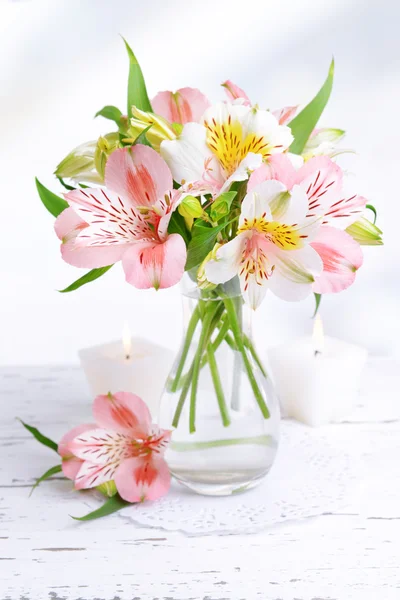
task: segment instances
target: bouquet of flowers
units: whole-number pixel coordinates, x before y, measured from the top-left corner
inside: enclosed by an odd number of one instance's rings
[[[251,390],[265,420],[270,415],[259,380],[254,374],[255,366],[264,371],[251,339],[245,336],[240,322],[243,302],[256,310],[268,290],[285,301],[299,301],[314,292],[318,304],[322,294],[337,293],[351,286],[363,261],[361,245],[381,245],[381,230],[375,225],[376,211],[362,195],[346,191],[343,172],[335,159],[344,151],[337,147],[345,132],[338,129],[316,127],[331,93],[334,70],[332,61],[326,81],[311,102],[300,111],[296,105],[272,111],[252,102],[243,90],[229,80],[222,84],[226,97],[213,105],[201,91],[187,87],[174,92],[161,91],[150,102],[141,68],[129,45],[125,42],[129,60],[129,73],[126,115],[114,106],[106,106],[95,114],[112,122],[113,131],[75,148],[57,167],[54,174],[66,190],[62,199],[37,181],[38,192],[45,206],[56,217],[55,230],[61,242],[61,256],[68,264],[90,270],[63,291],[73,291],[105,274],[115,263],[121,262],[126,281],[137,288],[167,288],[180,282],[186,270],[200,302],[192,314],[180,355],[167,386],[170,392],[180,391],[171,425],[177,427],[189,393],[189,432],[196,431],[196,403],[199,374],[205,364],[209,365],[223,424],[230,425],[229,410],[223,392],[215,354],[221,343],[230,345],[239,353]],[[189,363],[188,353],[195,331],[198,338],[195,351]],[[233,285],[240,291],[232,296],[230,290]],[[366,217],[369,209],[374,220]]]

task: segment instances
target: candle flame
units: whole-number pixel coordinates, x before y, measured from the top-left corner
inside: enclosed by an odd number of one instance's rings
[[[315,355],[319,354],[323,351],[324,343],[324,333],[322,319],[318,313],[314,320],[313,335],[312,337]]]
[[[125,357],[127,359],[129,359],[131,354],[132,347],[131,334],[129,326],[129,322],[125,321],[123,326],[122,341]]]

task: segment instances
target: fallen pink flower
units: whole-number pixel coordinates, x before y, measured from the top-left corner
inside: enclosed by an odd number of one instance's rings
[[[98,396],[94,401],[93,410],[95,424],[83,425],[73,429],[62,438],[58,450],[63,459],[63,471],[66,476],[74,480],[76,489],[89,489],[114,480],[119,495],[128,502],[139,502],[145,500],[154,500],[166,494],[170,486],[170,473],[163,456],[171,435],[170,431],[160,429],[152,424],[149,409],[142,399],[132,393],[118,392],[118,393]]]

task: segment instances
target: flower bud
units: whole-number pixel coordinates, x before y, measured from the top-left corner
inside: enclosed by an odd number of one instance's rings
[[[108,497],[111,497],[117,494],[117,489],[114,481],[112,480],[103,483],[96,487],[96,489],[104,495]]]
[[[132,110],[133,119],[132,117],[131,119],[126,141],[133,141],[146,129],[151,126],[146,133],[146,137],[155,150],[159,151],[162,140],[173,140],[178,136],[169,122],[162,117],[153,113],[143,111],[134,106],[133,105]]]
[[[75,148],[60,162],[55,171],[55,176],[62,178],[69,178],[73,179],[81,174],[81,173],[91,171],[94,167],[94,157],[97,143],[96,140],[82,144]]]
[[[374,224],[364,217],[355,222],[351,225],[345,230],[353,239],[361,245],[367,245],[371,246],[376,245],[383,245],[382,235],[382,231]]]
[[[199,199],[191,195],[187,195],[182,201],[179,205],[178,211],[183,217],[188,218],[197,218],[202,217],[204,212]]]
[[[109,155],[116,149],[120,146],[119,140],[119,136],[117,132],[111,133],[104,136],[100,136],[97,142],[96,148],[94,156],[94,164],[97,171],[100,176],[102,181],[104,180],[105,168],[106,163]]]

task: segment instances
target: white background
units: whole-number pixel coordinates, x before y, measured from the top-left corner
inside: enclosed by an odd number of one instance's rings
[[[109,122],[92,117],[104,104],[114,104],[125,110],[127,59],[119,33],[127,38],[141,62],[151,97],[159,90],[189,86],[198,87],[214,101],[223,96],[218,84],[230,77],[262,106],[274,108],[287,104],[303,104],[309,101],[325,78],[332,54],[336,60],[336,78],[331,101],[320,123],[347,129],[346,147],[357,149],[358,154],[341,161],[357,184],[358,190],[379,208],[379,225],[385,229],[385,247],[366,248],[364,265],[350,291],[323,299],[322,313],[327,333],[367,346],[372,354],[400,354],[398,235],[400,219],[399,163],[400,47],[398,28],[400,9],[397,1],[313,0],[248,1],[228,0],[153,0],[147,3],[130,0],[38,0],[10,2],[0,0],[0,197],[1,216],[0,257],[1,272],[0,364],[75,362],[78,348],[119,337],[124,319],[128,319],[133,332],[176,348],[181,334],[179,289],[141,292],[125,284],[119,265],[98,281],[74,293],[62,295],[56,291],[76,279],[82,273],[61,261],[52,218],[41,205],[34,188],[34,175],[55,191],[61,191],[52,174],[57,163],[75,146],[110,130]],[[270,295],[256,315],[257,335],[261,349],[311,331],[312,298],[299,304],[284,303]]]

